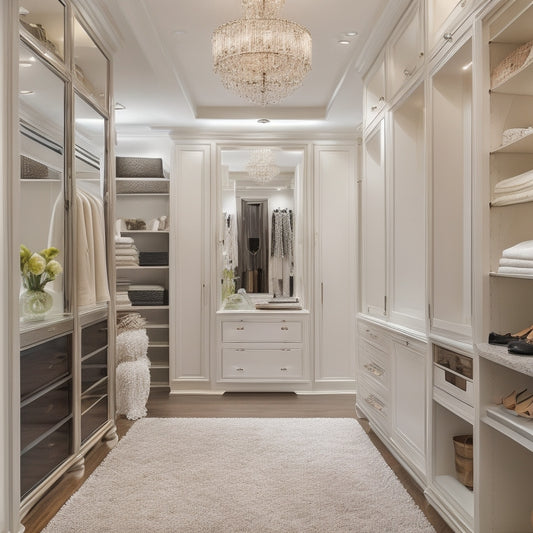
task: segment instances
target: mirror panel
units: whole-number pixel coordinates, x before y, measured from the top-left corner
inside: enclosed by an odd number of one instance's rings
[[[77,19],[74,19],[74,53],[75,73],[77,81],[81,84],[82,88],[101,106],[105,108],[107,100],[107,87],[108,61],[106,57]]]
[[[55,57],[64,60],[65,16],[65,6],[58,0],[20,0],[19,5],[19,21],[27,37],[29,35],[31,40],[37,43]]]
[[[65,166],[65,113],[64,109],[65,83],[57,76],[25,46],[21,45],[19,49],[20,69],[20,93],[19,97],[20,111],[20,151],[21,155],[19,223],[20,243],[33,252],[39,252],[51,246],[58,248],[60,252],[56,259],[65,268],[66,253],[64,204],[65,178],[64,170]],[[53,294],[53,306],[46,317],[61,315],[69,308],[64,294],[64,276],[60,273],[55,280],[46,283],[46,290]]]
[[[222,225],[220,241],[222,245],[221,262],[221,279],[222,283],[221,302],[224,307],[227,298],[240,289],[264,299],[298,297],[301,288],[297,282],[301,261],[301,208],[298,203],[300,196],[296,190],[303,174],[304,150],[272,148],[273,164],[279,168],[279,174],[263,182],[250,172],[250,163],[256,150],[253,146],[221,149],[221,197]]]

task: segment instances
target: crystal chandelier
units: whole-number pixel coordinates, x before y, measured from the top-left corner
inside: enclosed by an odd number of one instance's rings
[[[279,167],[274,164],[274,159],[272,150],[268,148],[260,148],[251,151],[250,159],[246,167],[249,177],[260,183],[265,183],[269,181],[280,173]]]
[[[256,104],[264,105],[277,103],[298,88],[311,68],[311,36],[307,29],[293,22],[279,18],[279,13],[286,0],[242,0],[243,18],[224,24],[216,29],[212,37],[212,46],[214,70],[221,78],[223,85],[240,96]]]

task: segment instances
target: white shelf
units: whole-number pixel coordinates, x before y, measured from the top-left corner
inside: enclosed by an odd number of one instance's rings
[[[20,181],[22,183],[61,183],[63,180],[60,178],[21,178]]]
[[[169,305],[164,305],[142,306],[137,306],[131,305],[133,306],[123,307],[119,307],[118,306],[117,311],[122,312],[128,312],[126,311],[133,312],[139,310],[169,310]]]
[[[502,406],[494,406],[487,407],[485,416],[481,417],[483,422],[524,447],[533,453],[533,420],[517,416],[510,413]]]
[[[169,234],[169,230],[159,230],[155,231],[147,230],[121,230],[122,235],[123,234],[164,234],[168,235]]]
[[[515,74],[495,87],[491,88],[491,92],[503,94],[526,95],[533,95],[533,65],[531,61],[515,72]]]
[[[153,369],[162,369],[166,370],[169,369],[169,365],[167,363],[167,365],[155,363],[151,363],[150,368]]]
[[[145,326],[146,329],[167,329],[169,328],[169,324],[163,324],[147,323]]]
[[[474,424],[475,412],[473,407],[463,402],[439,388],[434,386],[433,389],[433,400],[458,417],[471,424]]]
[[[116,193],[116,196],[139,197],[137,196],[164,196],[168,197],[170,193],[144,193],[140,192],[138,193]]]
[[[497,148],[490,153],[496,154],[499,153],[533,153],[533,131],[526,135],[515,141],[508,143]]]
[[[533,377],[533,356],[521,356],[508,353],[507,346],[499,346],[483,343],[476,346],[479,356],[483,358],[520,373]]]
[[[454,477],[449,475],[448,475],[435,476],[435,483],[448,498],[453,500],[454,503],[463,510],[465,514],[473,520],[474,512],[474,492],[470,490],[461,483]]]
[[[169,342],[164,342],[152,341],[154,342],[149,342],[148,348],[169,348]]]
[[[154,270],[169,269],[168,265],[164,266],[116,266],[117,270]]]

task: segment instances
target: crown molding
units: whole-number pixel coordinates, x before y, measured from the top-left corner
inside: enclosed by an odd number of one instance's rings
[[[327,117],[327,109],[324,107],[268,107],[250,106],[220,107],[198,106],[196,112],[196,119],[252,119],[265,118],[273,120],[325,120]]]

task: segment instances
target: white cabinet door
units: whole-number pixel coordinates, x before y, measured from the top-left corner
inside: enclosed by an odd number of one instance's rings
[[[210,221],[209,202],[210,170],[210,147],[205,145],[176,146],[175,157],[175,192],[171,200],[172,210],[170,217],[176,228],[176,238],[175,249],[171,250],[175,257],[175,294],[171,301],[175,302],[170,313],[171,334],[175,336],[175,359],[171,365],[171,382],[188,382],[209,381],[209,292],[208,279],[210,255],[209,236]]]
[[[368,127],[376,118],[384,107],[385,105],[385,64],[384,57],[380,56],[365,79],[364,100],[365,100],[364,111],[364,119],[365,127]]]
[[[362,312],[369,315],[383,318],[386,314],[386,262],[387,258],[386,249],[386,198],[384,144],[384,123],[382,120],[377,127],[365,140],[363,151],[364,165],[362,203],[362,238],[361,242],[362,262]]]
[[[426,473],[426,364],[425,346],[414,341],[405,339],[393,339],[393,379],[392,422],[393,440],[405,457],[406,461],[414,467],[418,474],[424,477]]]
[[[315,151],[315,181],[317,250],[316,276],[317,282],[317,303],[315,319],[316,335],[316,353],[315,376],[317,382],[327,382],[344,383],[353,389],[355,385],[355,327],[356,305],[356,191],[355,187],[356,175],[356,158],[354,146],[316,146]]]

